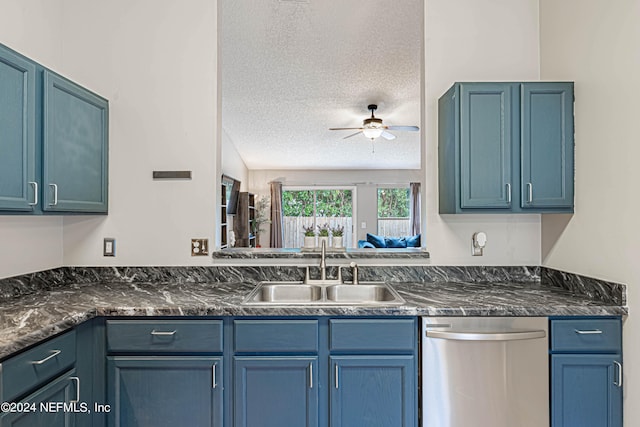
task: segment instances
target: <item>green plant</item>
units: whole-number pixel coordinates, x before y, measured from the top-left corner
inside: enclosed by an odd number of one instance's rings
[[[303,226],[304,233],[305,237],[314,237],[315,235],[314,226],[312,225],[308,226]]]
[[[340,237],[343,236],[344,232],[344,226],[338,225],[336,226],[331,228],[331,232],[332,236],[336,237]]]
[[[322,237],[328,237],[329,235],[329,225],[328,223],[324,223],[326,224],[316,226],[318,227],[318,235]]]
[[[257,236],[261,233],[263,225],[271,223],[268,212],[269,210],[269,198],[266,196],[262,196],[258,201],[255,207],[255,216],[252,222],[252,232]]]

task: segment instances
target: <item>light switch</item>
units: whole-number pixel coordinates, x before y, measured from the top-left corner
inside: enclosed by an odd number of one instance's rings
[[[361,222],[361,229],[366,229],[367,227],[366,222],[362,221],[364,222]]]
[[[115,238],[104,238],[103,243],[103,256],[108,257],[115,257]]]

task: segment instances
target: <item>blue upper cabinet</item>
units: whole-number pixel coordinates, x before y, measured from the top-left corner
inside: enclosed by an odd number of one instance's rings
[[[0,210],[31,212],[37,201],[37,196],[38,185],[36,179],[36,126],[35,122],[36,112],[36,96],[35,92],[36,78],[36,64],[20,56],[0,45],[0,190]]]
[[[43,167],[43,185],[47,188],[43,190],[43,209],[47,211],[106,213],[108,206],[108,105],[107,101],[72,82],[49,71],[44,72]]]
[[[85,213],[108,213],[108,101],[4,46],[0,45],[0,176],[0,214]]]
[[[514,85],[486,83],[482,84],[460,85],[460,200],[460,208],[486,208],[509,209],[511,205],[510,187],[512,180],[511,156],[512,150],[512,94],[518,90]]]
[[[526,208],[573,208],[574,176],[574,140],[573,83],[552,83],[536,82],[521,84],[522,100],[522,113],[521,118],[522,128],[521,151],[521,207]]]
[[[528,83],[457,83],[439,99],[439,213],[486,213],[573,212],[573,142],[573,83],[532,82]]]

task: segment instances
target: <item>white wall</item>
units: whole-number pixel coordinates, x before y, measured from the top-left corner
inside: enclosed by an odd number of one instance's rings
[[[218,134],[216,2],[197,0],[177,3],[148,0],[74,0],[44,1],[2,0],[2,40],[108,98],[111,106],[110,141],[110,211],[108,217],[65,217],[63,229],[63,265],[96,265],[209,264],[211,259],[189,257],[189,238],[208,237],[213,243],[217,211],[215,194],[220,173],[220,148],[213,145]],[[426,242],[435,264],[537,264],[540,260],[540,216],[475,215],[447,217],[437,215],[437,98],[456,80],[517,80],[538,78],[538,0],[496,0],[491,2],[427,0],[425,8],[426,112],[426,148],[423,154],[425,168]],[[24,242],[36,242],[49,253],[59,253],[61,241],[50,234],[44,238],[35,233],[29,219],[19,225],[0,218],[0,229],[9,228]],[[152,170],[185,169],[194,171],[192,181],[162,182],[151,180]],[[484,257],[470,257],[470,235],[479,229],[488,233],[489,241]],[[32,261],[24,268],[0,268],[0,275],[9,275],[56,266],[58,259]],[[107,258],[101,256],[102,237],[117,238],[117,258]],[[15,260],[15,241],[1,242],[0,246]],[[61,219],[46,219],[55,230]],[[43,25],[32,25],[34,19]]]
[[[217,66],[216,1],[190,0],[179,2],[159,2],[152,0],[117,0],[106,2],[98,0],[63,0],[64,71],[73,79],[96,91],[110,100],[110,204],[108,217],[66,217],[64,221],[64,265],[168,265],[211,264],[209,257],[190,257],[190,237],[209,238],[213,244],[217,198],[214,197],[219,179],[216,169]],[[194,179],[187,181],[152,181],[152,170],[192,170]],[[117,257],[102,258],[102,237],[116,237]]]
[[[238,152],[233,142],[225,130],[221,128],[221,161],[221,175],[224,174],[241,182],[240,191],[247,191],[249,179],[249,171],[242,158]]]
[[[0,0],[0,43],[36,60],[42,64],[55,69],[59,68],[62,63],[60,25],[62,17],[62,10],[49,0]],[[62,265],[62,217],[0,216],[0,278],[58,267]]]
[[[437,204],[438,197],[437,144],[437,100],[455,81],[504,81],[537,80],[539,76],[539,39],[538,0],[496,0],[488,1],[466,0],[425,0],[425,16],[426,118],[422,128],[426,130],[426,142],[423,156],[426,172],[426,242],[433,264],[537,265],[540,261],[540,240],[541,221],[539,215],[439,215]],[[489,238],[483,257],[471,257],[471,235],[476,231],[485,231]]]
[[[637,125],[640,109],[639,92],[640,58],[638,47],[640,36],[640,2],[633,0],[606,2],[598,0],[541,0],[541,74],[543,79],[575,80],[576,206],[574,217],[568,218],[545,215],[542,222],[543,237],[549,250],[543,265],[628,284],[628,302],[631,312],[624,325],[625,390],[625,426],[640,426],[640,407],[635,403],[640,401],[640,343],[636,338],[640,332],[640,318],[634,316],[634,308],[640,305],[640,257],[638,224],[640,171],[637,164],[640,158]]]

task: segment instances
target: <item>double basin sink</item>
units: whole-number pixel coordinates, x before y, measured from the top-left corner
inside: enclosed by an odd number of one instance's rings
[[[387,306],[404,304],[404,300],[398,293],[385,283],[373,282],[361,282],[357,284],[308,284],[301,282],[261,282],[253,289],[243,301],[244,305],[302,305],[306,306],[325,305]]]

